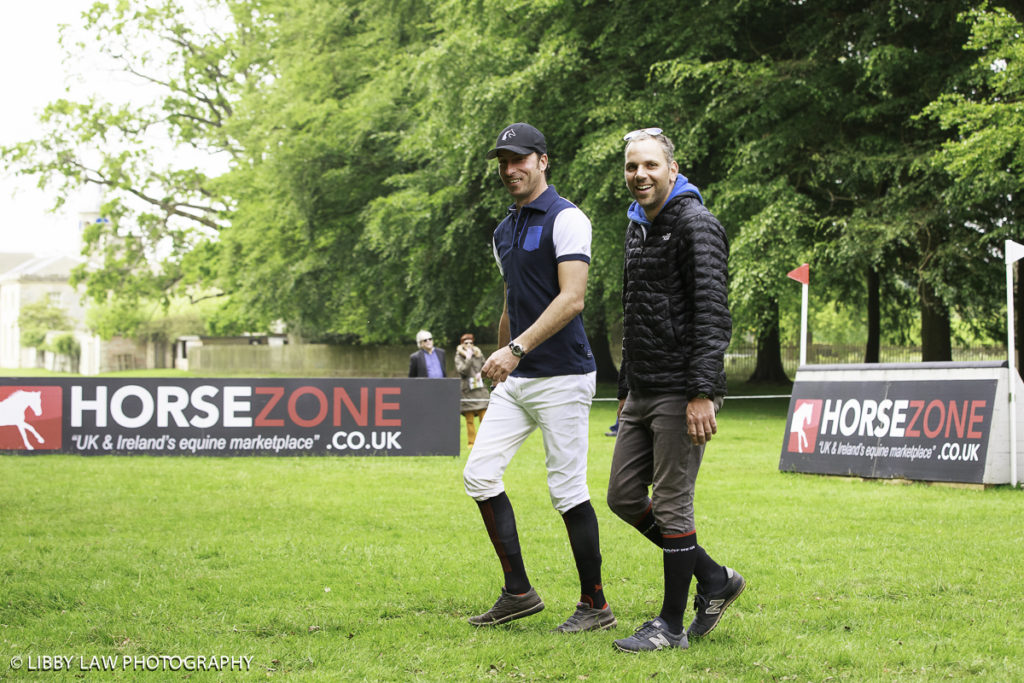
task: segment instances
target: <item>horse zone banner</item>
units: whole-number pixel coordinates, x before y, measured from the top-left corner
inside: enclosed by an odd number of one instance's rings
[[[917,480],[979,483],[983,481],[992,423],[997,381],[993,379],[930,380],[797,381],[794,385],[779,466],[779,470],[826,474],[853,475],[874,478],[904,478]]]
[[[145,455],[455,455],[459,454],[459,381],[455,379],[85,379],[17,378],[0,380],[0,453],[40,454],[49,453]]]

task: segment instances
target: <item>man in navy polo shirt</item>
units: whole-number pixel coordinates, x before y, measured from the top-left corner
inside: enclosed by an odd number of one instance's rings
[[[489,611],[468,620],[475,626],[493,626],[540,612],[545,606],[527,576],[520,548],[514,513],[503,484],[503,474],[522,442],[539,426],[543,434],[550,498],[565,523],[580,580],[581,596],[574,613],[556,630],[574,632],[612,628],[617,622],[603,595],[598,523],[586,483],[589,411],[595,390],[596,366],[583,328],[582,313],[590,260],[591,223],[584,213],[547,184],[548,159],[544,135],[527,123],[515,123],[503,129],[486,158],[498,158],[498,175],[515,202],[493,234],[493,250],[505,284],[505,303],[499,326],[499,348],[486,360],[481,373],[497,384],[464,471],[465,490],[477,503],[505,576],[500,596]]]

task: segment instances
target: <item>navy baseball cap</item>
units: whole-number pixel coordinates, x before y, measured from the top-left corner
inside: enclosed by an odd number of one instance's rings
[[[546,154],[546,141],[543,135],[539,130],[527,123],[514,123],[503,129],[497,138],[494,148],[487,152],[486,158],[491,159],[496,157],[499,150],[508,150],[517,154],[527,155],[531,153]]]

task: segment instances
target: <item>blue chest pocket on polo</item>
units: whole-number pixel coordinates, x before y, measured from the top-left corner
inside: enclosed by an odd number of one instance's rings
[[[539,248],[543,229],[543,225],[536,225],[527,227],[523,242],[522,248],[526,251],[533,251]]]

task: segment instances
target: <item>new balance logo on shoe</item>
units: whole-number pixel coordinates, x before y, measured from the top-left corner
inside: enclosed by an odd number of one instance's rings
[[[660,633],[649,638],[649,642],[657,648],[660,649],[664,647],[669,647],[673,644],[665,637],[665,635]]]
[[[721,608],[725,601],[724,599],[715,599],[710,601],[705,611],[708,614],[717,614],[721,612]]]

